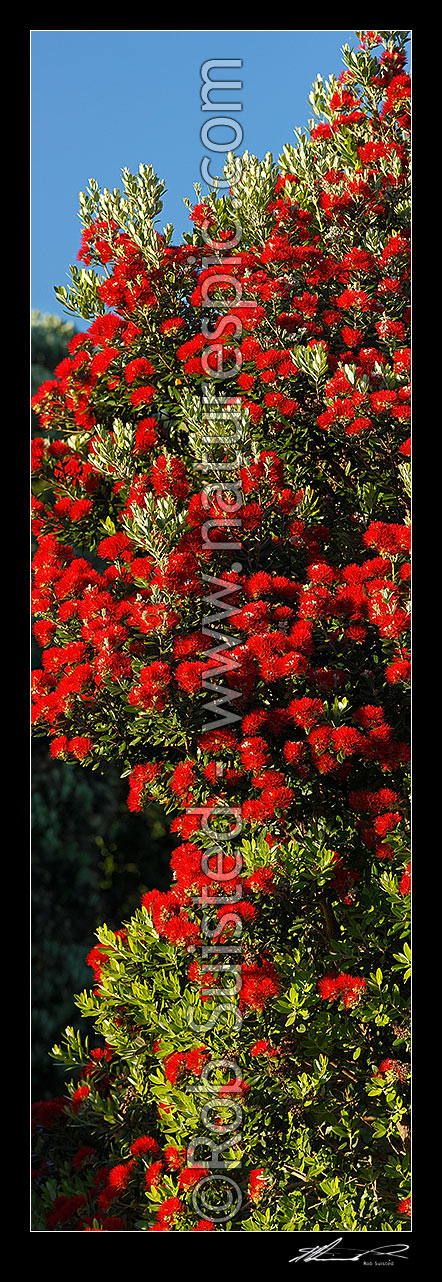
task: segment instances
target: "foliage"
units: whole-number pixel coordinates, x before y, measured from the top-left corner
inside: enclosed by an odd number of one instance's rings
[[[165,890],[169,882],[168,865],[172,845],[166,819],[160,807],[153,802],[142,815],[130,815],[125,805],[125,786],[112,766],[102,778],[49,757],[46,740],[33,745],[32,765],[33,787],[32,822],[32,1080],[35,1099],[56,1094],[60,1083],[60,1069],[48,1056],[48,1049],[68,1022],[77,1029],[79,1020],[72,994],[87,985],[89,974],[85,960],[97,922],[117,928],[121,915],[130,915],[151,885]]]
[[[47,737],[32,743],[33,804],[32,809],[32,1084],[36,1098],[52,1095],[58,1090],[60,1073],[47,1051],[67,1023],[79,1025],[72,994],[85,986],[89,978],[85,959],[97,921],[117,927],[121,915],[130,915],[149,886],[167,887],[171,845],[166,817],[154,802],[142,817],[129,814],[125,805],[125,786],[112,766],[103,778],[82,769],[79,763],[63,763],[50,757]],[[75,327],[54,316],[33,312],[31,330],[32,384],[35,392],[42,378],[52,378],[56,365],[68,356],[67,342],[75,335]],[[33,637],[33,664],[41,664],[41,650]]]
[[[81,198],[83,267],[72,269],[72,288],[56,295],[90,324],[69,343],[70,356],[34,399],[44,435],[33,442],[36,477],[35,628],[44,656],[34,679],[35,732],[50,735],[52,755],[100,770],[112,761],[129,780],[129,808],[138,813],[153,799],[173,816],[172,888],[150,891],[118,932],[102,926],[89,959],[96,985],[77,1000],[94,1031],[94,1046],[70,1029],[53,1054],[72,1076],[61,1099],[36,1106],[36,1227],[43,1230],[203,1231],[400,1230],[409,1212],[408,836],[409,514],[408,78],[403,73],[405,32],[364,32],[357,51],[345,48],[343,75],[314,85],[311,102],[319,121],[279,158],[228,160],[229,196],[212,192],[190,210],[195,229],[179,247],[153,230],[163,189],[150,168],[123,172],[124,193],[101,191],[94,181]]]
[[[36,394],[39,387],[45,380],[49,380],[52,376],[56,366],[67,354],[67,344],[76,332],[75,324],[63,321],[58,315],[44,314],[37,310],[33,310],[31,316],[31,385],[32,395]],[[38,424],[35,414],[33,414],[33,426]]]

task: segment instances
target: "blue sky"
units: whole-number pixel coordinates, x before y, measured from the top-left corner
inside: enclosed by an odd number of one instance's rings
[[[242,58],[243,68],[216,74],[243,80],[243,90],[233,96],[243,101],[243,111],[235,115],[245,133],[237,154],[247,149],[260,157],[271,150],[276,160],[285,142],[292,142],[295,126],[305,127],[312,112],[307,97],[317,72],[325,78],[342,70],[341,45],[357,43],[353,32],[341,30],[321,31],[163,31],[159,30],[69,31],[33,31],[31,37],[31,75],[32,307],[66,316],[55,300],[52,286],[67,283],[69,263],[75,263],[80,242],[78,194],[94,176],[102,187],[120,187],[122,166],[137,170],[140,162],[151,163],[167,187],[158,227],[174,222],[176,242],[190,225],[182,197],[194,198],[193,184],[198,181],[200,165],[206,150],[199,136],[202,124],[219,111],[201,112],[201,64],[209,58]],[[225,159],[211,154],[211,172],[220,172]]]

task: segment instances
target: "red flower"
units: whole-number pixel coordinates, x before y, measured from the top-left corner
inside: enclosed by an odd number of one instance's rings
[[[207,1168],[201,1167],[186,1167],[181,1172],[179,1177],[178,1186],[179,1190],[186,1190],[194,1188],[196,1184],[208,1174]]]
[[[145,1174],[145,1185],[148,1190],[156,1186],[161,1178],[163,1168],[163,1164],[161,1160],[158,1160],[150,1165]]]
[[[69,752],[73,753],[76,758],[80,761],[84,760],[91,750],[92,744],[91,739],[87,736],[76,736],[68,741],[67,748]]]
[[[130,1149],[131,1153],[135,1156],[144,1155],[146,1154],[155,1155],[159,1152],[159,1147],[157,1141],[152,1137],[145,1135],[146,1136],[141,1136],[132,1142]]]
[[[267,1179],[264,1168],[254,1168],[249,1175],[249,1197],[252,1202],[257,1203],[265,1190]]]
[[[158,1219],[163,1227],[173,1223],[179,1213],[183,1208],[183,1204],[178,1197],[171,1197],[165,1201],[159,1206],[158,1213]]]
[[[108,1176],[108,1187],[112,1192],[116,1196],[125,1190],[129,1183],[131,1170],[134,1165],[133,1160],[123,1164],[118,1164],[114,1167],[110,1169]]]
[[[366,986],[364,979],[342,973],[336,976],[332,975],[325,976],[317,982],[318,991],[323,1001],[328,1000],[334,1001],[341,998],[346,1010],[356,1004],[360,998]]]
[[[46,1225],[49,1230],[54,1229],[59,1225],[63,1224],[70,1221],[78,1210],[82,1209],[86,1204],[86,1198],[84,1194],[69,1196],[59,1196],[54,1200],[50,1209],[46,1214]]]
[[[83,1102],[90,1094],[90,1088],[88,1085],[84,1085],[77,1088],[73,1094],[70,1101],[70,1107],[72,1112],[77,1113],[79,1110]]]
[[[146,358],[140,357],[127,364],[124,370],[124,375],[126,382],[130,384],[136,381],[153,376],[155,371],[151,362]]]
[[[399,890],[401,895],[404,896],[410,894],[411,888],[411,862],[409,862],[399,882]]]
[[[171,1170],[179,1170],[183,1167],[185,1159],[185,1149],[180,1149],[172,1145],[169,1145],[165,1147],[163,1155],[167,1168]]]
[[[276,1057],[278,1053],[277,1049],[272,1047],[269,1041],[265,1039],[262,1039],[253,1044],[250,1050],[252,1057],[256,1057],[262,1055],[266,1055],[271,1058]]]

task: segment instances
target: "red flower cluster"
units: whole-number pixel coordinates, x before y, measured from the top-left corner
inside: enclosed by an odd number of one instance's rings
[[[155,253],[112,219],[99,218],[84,228],[80,258],[100,271],[97,307],[107,308],[69,343],[69,355],[32,400],[43,431],[33,444],[35,551],[33,601],[41,663],[33,676],[33,721],[37,732],[51,737],[51,756],[97,766],[116,761],[129,781],[128,809],[139,813],[152,800],[174,813],[170,831],[178,836],[168,890],[148,889],[136,921],[147,948],[162,953],[154,982],[173,956],[180,984],[208,1009],[229,986],[221,968],[232,941],[244,947],[236,968],[241,1076],[216,1092],[222,1104],[232,1091],[251,1100],[257,1078],[281,1080],[292,1107],[300,1031],[291,1042],[285,988],[299,979],[289,950],[301,956],[299,985],[313,996],[306,1043],[313,1044],[316,1021],[339,1038],[351,1022],[341,1014],[365,1003],[367,987],[373,954],[364,941],[381,893],[402,913],[411,884],[402,843],[407,823],[406,777],[409,759],[405,702],[410,675],[409,631],[410,529],[407,513],[410,400],[409,231],[402,223],[408,177],[406,138],[409,91],[400,40],[368,62],[377,112],[349,69],[328,93],[326,118],[314,128],[309,187],[299,172],[276,172],[257,188],[259,224],[234,247],[211,197],[193,208],[194,243],[173,247],[155,232]],[[116,1030],[155,1067],[163,1095],[143,1122],[138,1119],[121,1153],[99,1167],[88,1195],[56,1198],[46,1223],[102,1232],[132,1225],[134,1202],[150,1208],[149,1231],[187,1231],[191,1194],[207,1168],[190,1165],[174,1115],[178,1097],[206,1070],[213,1042],[172,1035],[162,1006],[157,1043],[139,1036],[145,1009],[130,1009],[144,981],[144,953],[134,983],[111,1009]],[[78,1125],[92,1113],[95,1099],[112,1099],[117,1058],[107,1049],[90,1054],[70,1098],[36,1106],[36,1128],[58,1124],[62,1113]],[[133,954],[124,930],[89,953],[100,1011],[116,978],[111,955],[125,968]],[[217,411],[215,455],[205,454],[211,420],[203,386],[224,364],[232,377],[222,415]],[[268,1133],[247,1165],[247,1204],[251,1213],[280,1177],[261,1166]],[[207,846],[205,816],[222,812],[223,860]],[[234,463],[221,432],[240,412],[245,439]],[[376,1076],[405,1081],[406,1069],[388,1056],[387,1042]],[[207,236],[216,227],[235,285],[222,258],[207,267]],[[88,1179],[94,1150],[83,1144],[73,1167]],[[241,860],[234,853],[235,816],[241,815]],[[365,32],[363,46],[376,49],[382,33]],[[214,1221],[201,1218],[191,1231],[213,1231]],[[212,330],[201,322],[210,297]],[[340,951],[321,961],[332,938]],[[254,1067],[249,1084],[241,1056]],[[196,955],[206,933],[211,948]]]
[[[345,974],[338,975],[328,975],[318,980],[317,986],[322,1000],[335,1001],[341,999],[345,1009],[351,1008],[352,1006],[356,1005],[366,987],[364,978],[360,978]]]

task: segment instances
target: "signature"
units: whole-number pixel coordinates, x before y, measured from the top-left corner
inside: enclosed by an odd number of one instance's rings
[[[296,1262],[327,1261],[356,1262],[366,1256],[388,1257],[404,1259],[409,1249],[408,1245],[395,1242],[380,1245],[371,1249],[354,1252],[354,1248],[342,1246],[339,1252],[335,1250],[343,1241],[341,1236],[334,1241],[323,1246],[319,1245],[311,1248],[301,1248],[297,1256],[290,1258],[289,1263]]]

